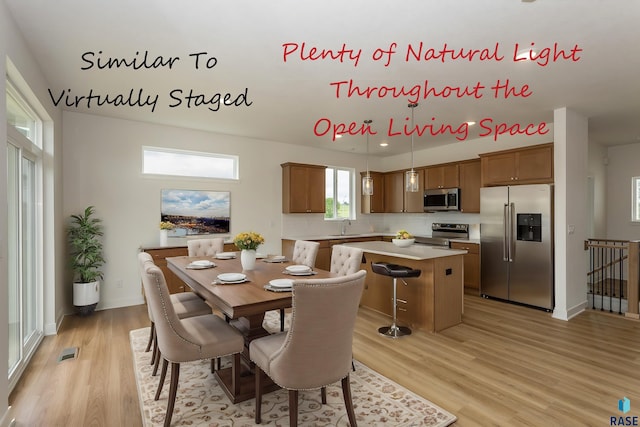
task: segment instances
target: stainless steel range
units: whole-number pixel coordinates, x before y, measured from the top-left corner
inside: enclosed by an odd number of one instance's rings
[[[469,224],[432,223],[432,237],[423,237],[415,236],[415,243],[425,245],[449,247],[450,239],[468,239],[469,235]]]

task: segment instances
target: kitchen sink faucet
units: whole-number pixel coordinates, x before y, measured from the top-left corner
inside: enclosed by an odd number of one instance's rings
[[[351,225],[351,223],[350,219],[346,218],[342,220],[341,226],[341,230],[340,235],[343,235],[343,237],[346,233],[346,229],[347,225]]]

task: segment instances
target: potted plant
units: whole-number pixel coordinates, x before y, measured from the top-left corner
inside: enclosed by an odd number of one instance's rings
[[[244,270],[252,270],[255,268],[256,250],[258,246],[264,243],[265,239],[261,234],[251,231],[249,232],[243,232],[236,235],[234,239],[234,243],[241,251],[241,264]]]
[[[101,222],[103,220],[94,217],[94,207],[90,206],[85,209],[83,214],[71,215],[71,223],[68,230],[68,235],[71,252],[71,267],[73,271],[73,303],[80,315],[89,315],[94,311],[99,301],[100,293],[100,279],[104,278],[100,268],[104,263],[102,242],[100,238],[103,234]]]

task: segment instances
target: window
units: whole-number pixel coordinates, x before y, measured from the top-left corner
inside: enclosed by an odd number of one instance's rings
[[[640,222],[640,177],[633,177],[632,180],[632,222]]]
[[[348,168],[327,167],[326,172],[326,202],[325,219],[330,220],[355,219],[355,190],[355,170]]]
[[[213,153],[198,152],[152,147],[143,147],[143,174],[166,175],[189,177],[223,179],[228,179],[237,180],[239,176],[238,167],[239,161],[237,156],[217,154]]]

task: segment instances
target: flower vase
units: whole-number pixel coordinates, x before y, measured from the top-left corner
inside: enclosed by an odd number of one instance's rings
[[[246,249],[241,251],[241,263],[243,270],[252,270],[255,268],[256,256],[256,250],[250,249]]]
[[[160,230],[160,246],[168,246],[168,230],[164,229]]]

